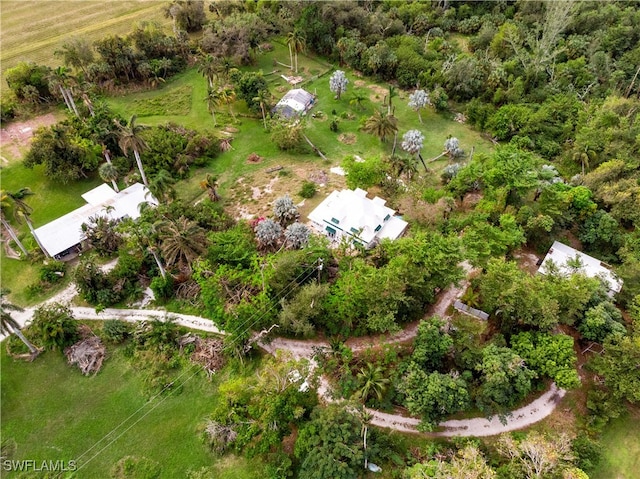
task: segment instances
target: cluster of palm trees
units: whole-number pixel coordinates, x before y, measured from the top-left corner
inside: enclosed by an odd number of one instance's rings
[[[200,55],[198,67],[199,72],[207,79],[208,84],[207,95],[205,99],[207,103],[208,110],[212,115],[214,126],[217,126],[217,120],[215,114],[216,108],[223,104],[227,105],[230,115],[235,119],[235,114],[232,108],[232,105],[236,98],[236,93],[228,84],[230,72],[234,67],[232,60],[226,57],[216,57],[210,54]]]

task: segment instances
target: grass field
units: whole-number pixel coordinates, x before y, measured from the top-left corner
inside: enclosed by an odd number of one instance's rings
[[[589,474],[592,479],[636,479],[640,470],[640,411],[636,410],[613,421],[606,429],[600,441],[603,455],[602,460],[598,468]]]
[[[101,372],[94,377],[83,377],[79,371],[68,366],[60,353],[46,353],[31,364],[8,358],[4,347],[0,351],[2,369],[1,386],[2,440],[13,439],[17,444],[17,451],[11,459],[64,460],[80,459],[77,464],[82,467],[76,477],[101,479],[109,476],[112,465],[125,456],[146,457],[161,464],[163,478],[186,477],[187,471],[215,465],[218,478],[223,479],[248,479],[260,477],[262,465],[256,460],[248,461],[242,458],[227,457],[218,462],[209,452],[199,437],[198,428],[213,407],[216,393],[216,381],[208,382],[201,372],[184,384],[181,392],[145,406],[146,399],[142,394],[141,372],[134,370],[119,348],[110,352]],[[127,426],[120,428],[105,441],[98,442],[125,420]],[[8,479],[16,475],[2,473]],[[180,382],[192,375],[184,374]],[[122,432],[122,436],[112,442]]]
[[[165,18],[162,9],[166,2],[155,0],[134,0],[102,1],[89,0],[77,1],[42,0],[32,1],[23,1],[1,0],[0,41],[2,46],[0,58],[2,73],[22,61],[30,61],[51,66],[61,65],[61,61],[54,56],[54,51],[72,36],[84,37],[90,40],[96,40],[111,34],[126,34],[132,31],[134,26],[144,21],[156,21],[170,29],[170,20]]]

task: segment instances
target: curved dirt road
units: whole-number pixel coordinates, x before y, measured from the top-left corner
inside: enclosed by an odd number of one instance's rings
[[[512,412],[505,423],[501,423],[499,417],[450,420],[440,423],[441,431],[429,433],[434,436],[448,437],[455,436],[474,436],[479,437],[490,436],[524,428],[542,420],[551,414],[566,392],[552,384],[549,390],[540,397],[529,404]],[[78,318],[94,320],[118,319],[131,322],[138,322],[154,318],[162,320],[168,317],[174,318],[179,325],[194,329],[219,334],[226,334],[214,325],[209,319],[195,316],[150,309],[122,309],[108,308],[98,312],[93,308],[81,307],[71,307],[73,314]],[[285,350],[297,358],[307,358],[315,365],[314,357],[318,348],[329,348],[329,342],[318,340],[297,340],[277,337],[268,342],[259,341],[259,346],[272,355],[278,350]],[[367,409],[372,416],[372,424],[378,426],[404,432],[418,433],[419,419],[398,414],[391,414],[372,409]],[[355,352],[372,346],[402,342],[412,339],[416,336],[418,321],[396,334],[354,339],[346,342]],[[464,292],[467,283],[464,281],[458,286],[453,285],[441,293],[437,301],[430,309],[430,313],[445,317],[445,312],[452,301]],[[67,303],[77,294],[73,284],[44,303],[60,302]],[[15,312],[11,314],[23,328],[30,319],[35,308],[29,308],[22,312]],[[326,379],[322,378],[318,393],[326,401],[331,402],[330,386]]]

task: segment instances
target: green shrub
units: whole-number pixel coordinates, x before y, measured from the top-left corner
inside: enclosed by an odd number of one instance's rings
[[[113,467],[111,471],[111,477],[114,479],[155,479],[160,477],[161,473],[161,468],[160,464],[145,457],[126,456],[119,460]]]
[[[150,284],[150,287],[154,294],[156,300],[163,302],[169,300],[173,295],[173,278],[169,275],[167,275],[166,279],[160,276],[157,276],[153,278]]]
[[[60,261],[50,260],[40,268],[39,275],[40,281],[53,284],[61,280],[64,275],[66,271],[66,263]]]
[[[113,320],[108,320],[103,323],[103,329],[104,337],[108,340],[114,343],[122,343],[130,336],[131,332],[131,325],[124,321],[115,319]]]
[[[302,197],[305,198],[311,198],[316,194],[317,190],[316,184],[313,182],[309,181],[305,181],[302,186],[298,194]]]
[[[79,336],[78,331],[78,326],[70,309],[67,307],[58,303],[42,306],[35,310],[32,323],[29,328],[39,337],[40,341],[46,348],[62,350],[76,342]]]

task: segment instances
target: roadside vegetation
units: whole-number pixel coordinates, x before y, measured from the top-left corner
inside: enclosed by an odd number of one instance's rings
[[[114,373],[130,381],[99,406],[129,397],[131,409],[148,395],[169,393],[207,339],[186,334],[171,322],[148,322],[135,328],[115,323],[79,328],[66,305],[39,306],[22,339],[10,315],[15,306],[35,304],[73,279],[79,292],[77,302],[100,309],[133,305],[149,287],[158,306],[205,317],[228,334],[209,348],[211,384],[199,374],[175,395],[192,394],[195,413],[180,426],[153,424],[159,437],[185,435],[185,457],[162,458],[172,439],[126,460],[123,454],[141,427],[91,465],[118,478],[127,467],[150,471],[147,477],[172,477],[192,456],[192,477],[223,477],[232,468],[273,478],[355,478],[368,461],[383,466],[384,477],[447,477],[472,469],[480,477],[603,477],[619,461],[619,474],[630,474],[632,462],[616,456],[610,445],[628,431],[619,422],[640,401],[638,328],[640,323],[639,155],[640,19],[632,5],[591,2],[455,3],[249,3],[167,2],[163,11],[172,28],[148,22],[125,32],[67,40],[57,55],[64,65],[19,62],[4,73],[10,93],[2,98],[2,122],[40,112],[54,105],[65,109],[64,119],[35,131],[27,152],[2,167],[3,289],[3,326],[11,355],[36,360],[28,364],[3,358],[3,366],[25,372],[3,378],[3,413],[3,436],[15,441],[14,458],[41,453],[23,419],[9,415],[21,406],[19,376],[55,369],[67,378],[54,386],[101,397]],[[570,426],[560,435],[541,429],[501,436],[496,440],[425,441],[412,448],[401,438],[371,426],[366,407],[419,416],[421,431],[435,431],[446,417],[503,416],[553,383],[570,391]],[[362,188],[382,197],[411,224],[406,236],[365,250],[344,240],[339,246],[311,233],[304,216],[334,188]],[[143,210],[138,220],[97,217],[84,225],[87,251],[69,266],[45,259],[29,231],[83,204],[79,195],[103,181],[117,189],[141,181],[161,204]],[[583,274],[577,260],[567,263],[571,276],[553,268],[545,275],[534,275],[536,262],[556,239],[571,245],[607,263],[624,282],[623,292],[611,298],[605,281]],[[313,374],[308,361],[286,356],[261,357],[255,343],[276,335],[300,339],[326,339],[331,347],[316,352],[318,368]],[[271,113],[275,103],[292,87],[284,76],[300,76],[300,86],[316,97],[306,116],[292,120]],[[427,314],[450,284],[464,285],[463,303],[488,313],[488,321],[465,320],[448,310],[439,315]],[[49,432],[50,439],[64,441],[69,458],[77,457],[84,417],[97,413],[89,403],[68,427]],[[416,336],[401,344],[351,348],[359,337],[391,334],[414,327]],[[106,365],[85,389],[55,353],[81,365]],[[325,375],[338,404],[318,405],[316,373]],[[166,401],[177,416],[188,401]],[[99,263],[116,259],[114,268],[103,272]]]

